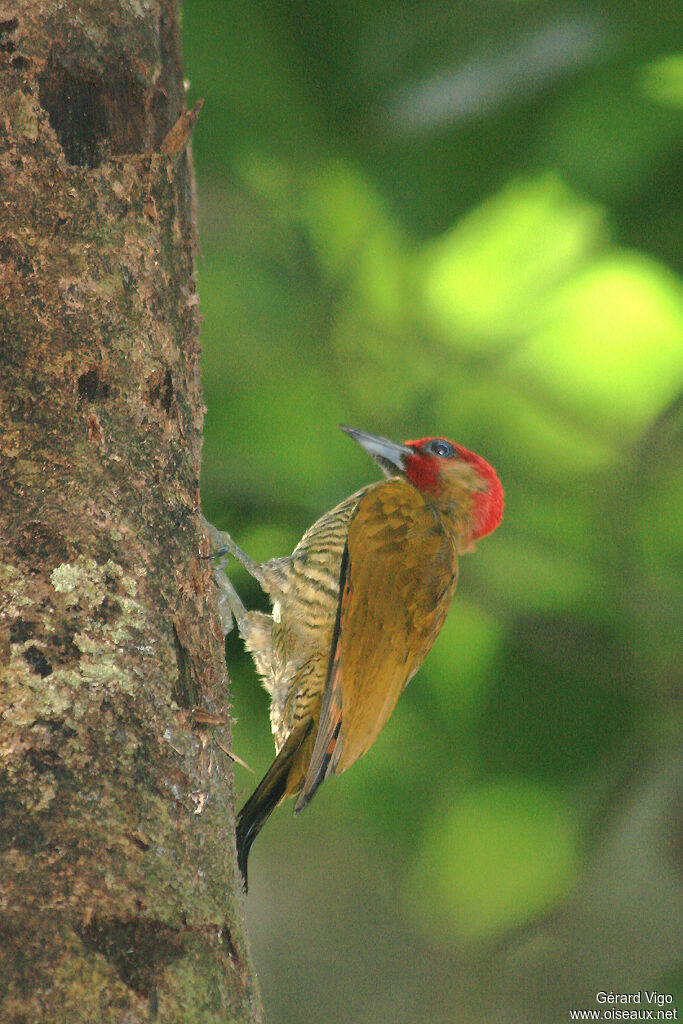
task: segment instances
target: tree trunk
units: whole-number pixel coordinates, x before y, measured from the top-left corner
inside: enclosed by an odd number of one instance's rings
[[[0,765],[0,1019],[4,1022],[254,1021],[261,1015],[246,943],[240,882],[235,859],[230,726],[222,645],[210,568],[200,560],[198,481],[202,422],[191,166],[186,144],[192,119],[184,116],[177,8],[173,0],[62,2],[58,0],[0,0]]]

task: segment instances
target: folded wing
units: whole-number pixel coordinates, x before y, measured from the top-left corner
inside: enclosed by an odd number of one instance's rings
[[[296,810],[306,806],[325,777],[345,770],[369,749],[390,716],[402,690],[419,667],[438,634],[450,605],[457,579],[457,557],[455,547],[436,510],[422,494],[402,478],[392,478],[369,488],[359,503],[350,525],[341,569],[339,605],[316,739]]]

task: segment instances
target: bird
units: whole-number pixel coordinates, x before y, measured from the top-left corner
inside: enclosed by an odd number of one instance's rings
[[[445,438],[431,437],[399,443],[343,425],[342,429],[374,459],[384,473],[383,479],[363,487],[322,516],[306,532],[290,556],[255,562],[228,535],[207,524],[212,541],[222,544],[212,557],[233,555],[253,576],[270,600],[272,612],[247,611],[223,569],[226,561],[217,566],[223,616],[232,617],[270,697],[270,719],[277,756],[238,814],[236,833],[238,864],[246,890],[248,858],[253,841],[276,806],[287,797],[296,797],[295,813],[308,806],[323,781],[346,770],[369,749],[388,720],[403,689],[418,670],[443,625],[456,588],[459,555],[472,550],[476,542],[497,528],[503,516],[504,492],[495,470],[480,456]]]

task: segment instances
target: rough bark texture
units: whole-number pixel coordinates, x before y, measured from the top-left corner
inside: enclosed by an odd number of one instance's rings
[[[202,424],[191,165],[177,133],[162,145],[184,108],[177,14],[173,0],[87,0],[77,3],[0,0],[0,1018],[3,1022],[246,1021],[261,1017],[245,940],[241,888],[235,865],[230,734],[223,652],[209,568],[200,561],[198,483]]]

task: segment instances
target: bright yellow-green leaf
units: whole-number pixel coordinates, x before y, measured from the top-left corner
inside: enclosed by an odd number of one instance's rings
[[[440,332],[452,336],[459,345],[478,350],[508,345],[510,339],[536,322],[549,291],[568,278],[603,238],[603,214],[599,208],[579,199],[555,176],[547,176],[536,180],[515,182],[471,213],[427,249],[421,261],[424,303],[428,317]]]
[[[559,290],[547,312],[547,325],[537,330],[529,344],[519,348],[510,362],[510,369],[533,386],[542,385],[549,397],[553,395],[594,423],[616,424],[634,434],[678,393],[683,377],[683,289],[673,274],[647,257],[635,253],[617,252],[594,264]]]

